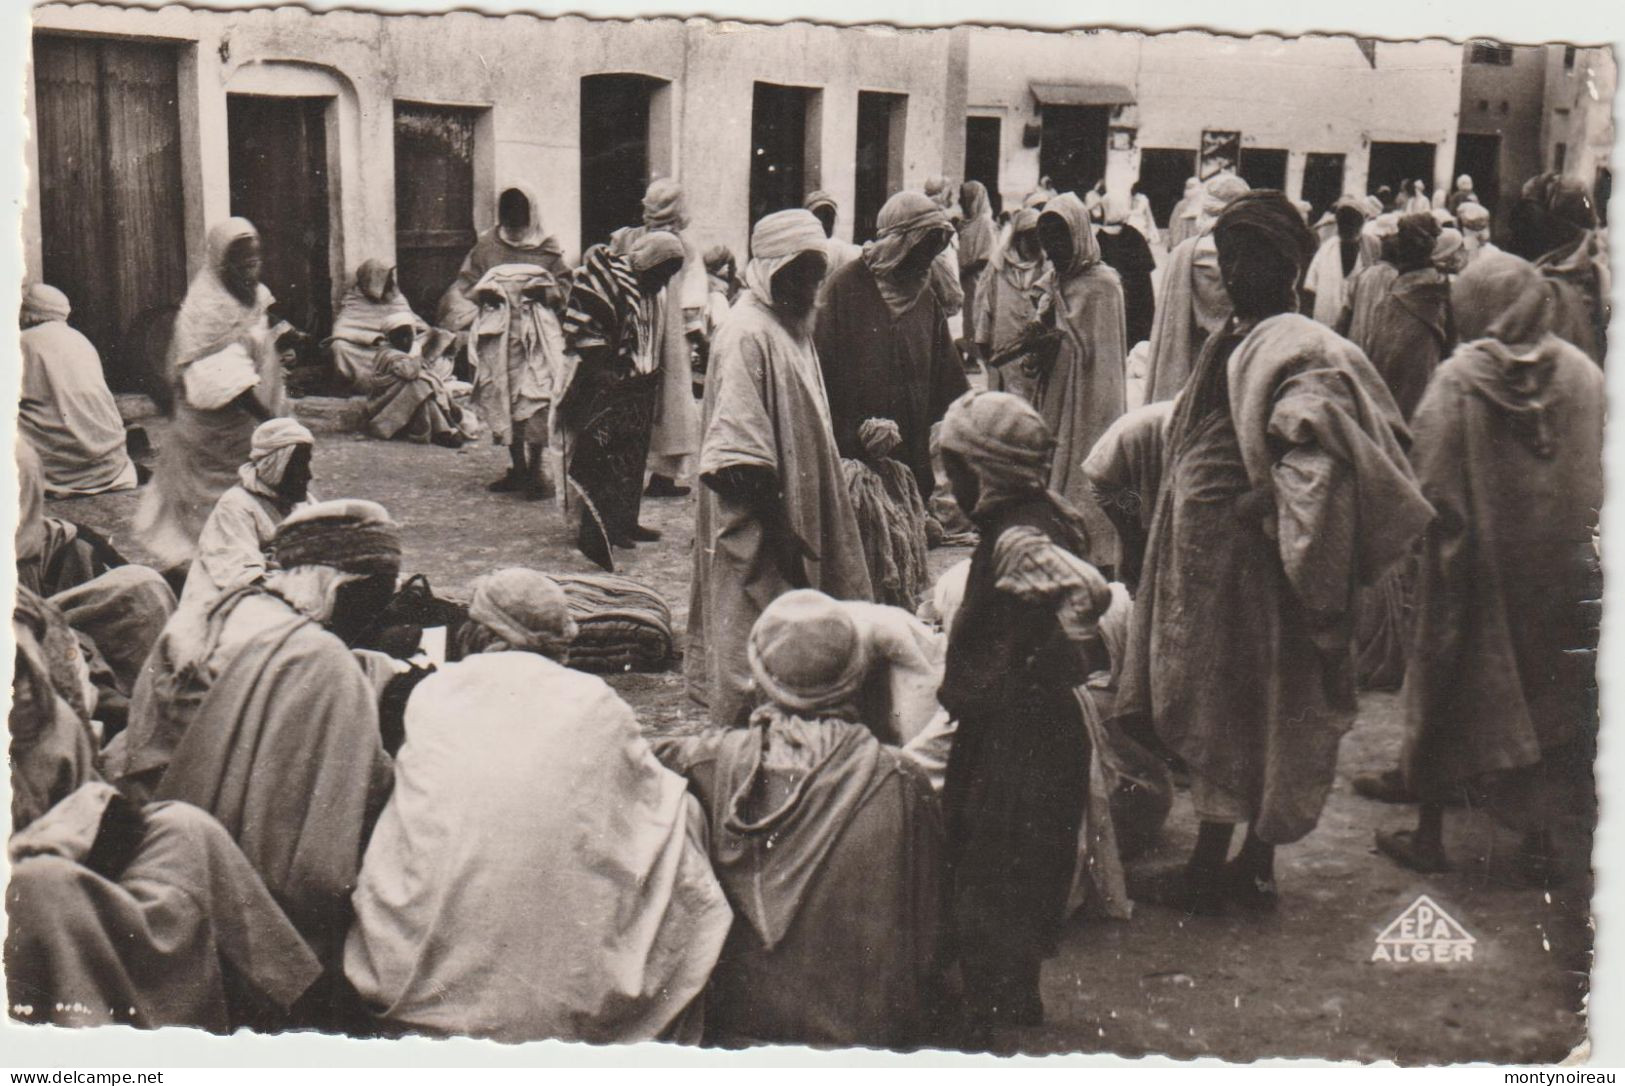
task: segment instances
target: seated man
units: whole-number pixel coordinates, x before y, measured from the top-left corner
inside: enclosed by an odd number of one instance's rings
[[[19,427],[40,454],[46,489],[53,496],[76,496],[131,489],[138,485],[137,470],[127,452],[124,425],[104,376],[100,357],[89,339],[68,324],[69,300],[59,289],[35,283],[25,291],[20,342],[23,364]]]
[[[308,504],[314,437],[307,428],[290,418],[274,418],[259,425],[251,437],[250,460],[239,468],[238,481],[221,495],[205,523],[180,598],[180,607],[200,617],[222,593],[263,580],[268,568],[266,552],[277,526],[294,510]]]
[[[30,442],[19,440],[16,446],[19,509],[15,535],[17,575],[20,584],[41,595],[49,596],[84,583],[113,567],[124,564],[123,557],[95,532],[67,520],[45,515],[45,495],[43,471],[39,457]]]
[[[449,360],[441,359],[431,362],[414,350],[415,320],[410,314],[398,314],[384,321],[384,342],[379,345],[372,362],[367,409],[367,430],[372,436],[387,440],[394,438],[419,443],[431,443],[450,448],[459,448],[468,437],[462,427],[464,413],[454,402],[445,382],[452,374]]]
[[[476,581],[467,621],[457,633],[464,657],[417,685],[408,702],[394,790],[365,854],[345,956],[346,976],[391,1029],[519,1042],[548,1039],[601,1042],[699,1039],[701,994],[729,930],[731,913],[704,854],[698,810],[678,777],[660,766],[641,737],[632,710],[601,680],[563,665],[576,630],[561,588],[547,576],[527,569],[506,569]]]
[[[897,1047],[925,1043],[934,990],[942,825],[925,774],[896,748],[883,746],[854,708],[870,669],[865,637],[848,607],[814,590],[796,590],[770,603],[752,629],[748,649],[753,674],[766,699],[747,728],[656,742],[664,763],[686,776],[710,818],[712,863],[739,917],[712,975],[707,1034],[721,1043],[788,1043]]]
[[[181,1024],[224,1034],[241,1025],[269,1028],[287,1022],[290,1010],[321,972],[317,963],[228,834],[207,814],[183,803],[159,803],[140,808],[125,800],[97,775],[83,689],[63,651],[72,652],[72,640],[55,608],[24,588],[12,619],[17,662],[9,720],[13,832],[7,850],[11,865],[5,950],[8,1007],[17,1020],[69,1026],[116,1022],[144,1028]]]
[[[383,260],[369,258],[357,270],[354,284],[346,290],[334,319],[332,335],[322,344],[330,349],[333,372],[349,387],[364,392],[370,391],[374,361],[380,340],[388,335],[392,322],[404,319],[417,335],[429,328],[413,311],[399,288],[396,269]]]
[[[346,644],[376,618],[393,593],[400,560],[399,529],[375,502],[347,500],[319,503],[297,511],[278,527],[271,546],[280,568],[259,585],[241,587],[222,596],[201,625],[181,610],[168,625],[136,685],[128,728],[105,752],[108,771],[127,795],[187,801],[214,814],[236,841],[300,932],[326,963],[334,965],[350,920],[350,901],[365,842],[392,784],[390,762],[381,745],[376,693]]]

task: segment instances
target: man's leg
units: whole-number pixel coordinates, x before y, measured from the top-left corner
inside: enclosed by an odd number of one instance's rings
[[[1442,804],[1429,802],[1421,805],[1418,824],[1415,830],[1376,831],[1376,843],[1379,850],[1404,867],[1424,873],[1446,872],[1450,867],[1442,842],[1442,832],[1444,809]]]
[[[504,476],[488,485],[488,492],[503,493],[518,491],[524,486],[527,461],[524,438],[516,433],[511,440],[509,447],[510,455],[510,469]]]

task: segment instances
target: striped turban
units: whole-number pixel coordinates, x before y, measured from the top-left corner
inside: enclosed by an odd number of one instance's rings
[[[315,503],[296,510],[277,527],[271,547],[276,562],[286,571],[304,566],[325,566],[344,572],[362,575],[387,574],[393,576],[399,572],[401,552],[399,527],[380,504],[362,499],[342,499]]]

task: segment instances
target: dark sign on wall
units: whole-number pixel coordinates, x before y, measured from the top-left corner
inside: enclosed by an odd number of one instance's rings
[[[1202,136],[1199,169],[1199,177],[1204,181],[1221,172],[1235,172],[1239,165],[1241,137],[1240,131],[1203,131]]]

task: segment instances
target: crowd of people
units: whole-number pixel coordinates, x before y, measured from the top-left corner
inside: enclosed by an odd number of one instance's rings
[[[836,238],[841,209],[827,192],[755,222],[746,259],[695,242],[677,182],[652,183],[642,217],[569,265],[522,187],[510,187],[429,321],[411,311],[384,261],[363,264],[326,344],[334,371],[367,396],[371,434],[454,447],[482,433],[511,453],[492,491],[561,499],[580,552],[609,571],[618,551],[661,540],[640,518],[643,499],[691,501],[695,527],[685,682],[713,726],[695,736],[646,738],[633,709],[603,680],[569,665],[579,626],[561,585],[541,570],[508,567],[480,577],[456,619],[388,653],[376,634],[399,596],[403,525],[371,499],[312,494],[314,435],[291,418],[256,228],[238,218],[213,227],[170,345],[171,415],[152,482],[139,479],[94,353],[59,290],[28,287],[25,324],[7,964],[11,1014],[26,1020],[573,1040],[977,1047],[1044,1018],[1040,974],[1070,916],[1129,917],[1124,868],[1157,836],[1181,787],[1200,824],[1187,864],[1141,899],[1201,914],[1279,907],[1275,851],[1316,829],[1363,686],[1401,688],[1407,734],[1392,770],[1355,781],[1366,797],[1418,806],[1417,828],[1376,836],[1382,853],[1418,872],[1447,870],[1442,813],[1468,794],[1522,834],[1516,873],[1538,886],[1564,877],[1556,820],[1588,777],[1594,740],[1607,252],[1584,188],[1553,174],[1528,182],[1500,248],[1465,177],[1450,196],[1346,197],[1311,225],[1307,207],[1223,173],[1188,185],[1162,236],[1143,194],[1036,192],[1000,220],[977,182],[893,194],[862,248]],[[135,529],[155,568],[126,563],[96,534],[46,512],[43,499],[143,485]],[[971,555],[931,583],[926,548],[958,543]]]

